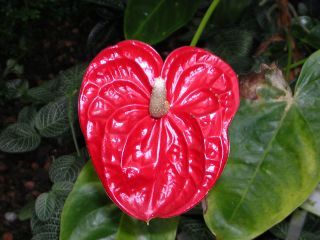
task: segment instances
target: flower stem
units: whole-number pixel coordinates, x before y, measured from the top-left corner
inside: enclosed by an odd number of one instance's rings
[[[296,62],[291,64],[291,65],[285,67],[284,70],[291,69],[298,67],[304,64],[308,58],[303,58],[305,59],[302,59]]]
[[[76,137],[75,131],[73,123],[73,118],[72,114],[73,114],[72,108],[73,110],[72,101],[72,96],[70,97],[68,97],[68,118],[71,131],[74,144],[77,154],[80,158],[81,154],[80,151]]]
[[[288,53],[287,66],[285,70],[286,70],[285,75],[286,75],[286,79],[289,80],[290,76],[290,68],[289,68],[292,62],[292,41],[291,37],[289,33],[287,33],[287,43]]]
[[[196,46],[205,27],[213,12],[217,6],[220,1],[221,0],[213,0],[206,12],[203,18],[202,19],[200,24],[191,42],[190,46]]]

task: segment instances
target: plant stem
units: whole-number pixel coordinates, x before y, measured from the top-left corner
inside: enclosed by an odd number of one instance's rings
[[[221,0],[213,0],[206,12],[203,18],[202,19],[200,24],[191,42],[190,46],[196,46],[205,27],[213,12],[217,6],[220,1]]]
[[[287,69],[292,69],[304,64],[307,59],[308,58],[303,58],[305,59],[302,59],[290,65],[285,67],[284,70],[287,71]]]
[[[80,151],[76,137],[75,131],[73,123],[72,110],[73,106],[72,105],[72,96],[70,97],[68,97],[68,118],[71,131],[74,144],[76,151],[78,156],[81,157],[81,155]]]
[[[296,240],[300,239],[301,232],[303,228],[307,214],[308,213],[304,210],[299,210],[299,209],[295,211],[294,212],[292,215],[289,226],[288,233],[286,237],[286,240]]]
[[[290,68],[289,68],[292,62],[292,48],[291,37],[289,33],[287,33],[287,42],[288,52],[287,67],[285,69],[285,75],[287,80],[289,80],[290,76]]]

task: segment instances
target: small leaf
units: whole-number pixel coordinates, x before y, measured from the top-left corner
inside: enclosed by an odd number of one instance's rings
[[[26,106],[19,112],[17,122],[21,123],[25,123],[28,124],[33,127],[34,125],[35,118],[37,113],[36,108],[33,106]]]
[[[58,90],[59,95],[62,96],[69,95],[69,96],[74,94],[74,92],[78,91],[80,87],[82,80],[83,74],[87,66],[83,64],[79,65],[77,65],[64,71],[60,72],[58,78],[60,82],[60,86]]]
[[[48,137],[55,137],[60,135],[65,132],[69,128],[68,115],[67,113],[68,109],[68,103],[66,98],[63,98],[59,100],[48,104],[41,108],[37,114],[35,120],[35,124],[36,128],[40,131],[41,136]]]
[[[46,103],[52,101],[52,98],[53,100],[55,96],[54,94],[51,90],[46,88],[42,86],[37,86],[39,87],[34,87],[29,89],[27,92],[27,96],[33,101],[41,103]]]
[[[24,221],[30,219],[31,219],[33,211],[34,211],[35,201],[31,200],[33,201],[28,202],[25,206],[20,209],[18,216],[18,217],[20,221]]]
[[[183,26],[192,18],[198,7],[201,1],[197,0],[189,1],[191,0],[151,0],[147,1],[143,0],[129,0],[127,6],[125,13],[124,28],[126,39],[136,39],[152,44],[158,43]]]
[[[28,81],[20,79],[13,79],[5,82],[5,95],[7,99],[16,99],[21,97],[24,96],[28,89],[29,85]]]
[[[31,219],[31,226],[32,232],[34,236],[34,239],[55,240],[59,239],[60,216],[62,209],[57,209],[57,207],[51,217],[47,220],[46,221],[42,221],[34,214]],[[42,238],[45,237],[47,238]]]
[[[82,161],[74,156],[70,155],[64,155],[54,160],[49,170],[49,174],[51,181],[55,183],[64,181],[73,182],[75,181],[81,169],[82,165]]]
[[[179,235],[181,239],[186,240],[210,240],[215,239],[213,235],[205,224],[203,220],[203,219],[194,218],[186,217],[181,217],[181,219],[179,225],[180,234]]]
[[[0,137],[0,150],[5,152],[14,153],[19,153],[31,151],[35,149],[39,146],[41,139],[40,137],[35,130],[31,128],[28,124],[22,123],[16,123],[7,127],[6,129],[1,132]]]
[[[37,216],[41,221],[45,221],[49,219],[51,217],[55,210],[55,205],[56,195],[55,195],[52,193],[41,193],[36,200],[35,207],[35,211]]]
[[[131,218],[123,214],[108,198],[103,187],[96,174],[91,163],[92,162],[88,162],[81,172],[73,189],[66,200],[61,217],[60,240],[75,240],[98,239],[136,240],[140,239],[151,240],[161,239],[170,240],[174,240],[177,224],[177,219],[155,219],[151,221],[149,227],[143,222]]]
[[[52,187],[52,191],[58,195],[65,196],[67,196],[72,189],[73,187],[73,183],[71,182],[65,181],[61,181],[63,182],[58,182],[54,183]]]

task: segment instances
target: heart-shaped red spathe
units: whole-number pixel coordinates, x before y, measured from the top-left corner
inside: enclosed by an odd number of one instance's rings
[[[153,218],[166,218],[178,215],[188,210],[201,201],[212,187],[221,173],[226,163],[229,151],[229,144],[227,129],[239,105],[238,81],[236,75],[229,65],[208,51],[194,47],[182,47],[175,50],[168,56],[164,63],[158,53],[147,44],[137,41],[127,40],[105,49],[98,54],[90,64],[84,76],[79,98],[79,113],[80,123],[93,164],[110,198],[124,211],[130,215],[142,220],[148,221]],[[150,98],[154,79],[159,77],[166,81],[167,99],[170,105],[169,113],[160,118],[150,117],[149,108]]]

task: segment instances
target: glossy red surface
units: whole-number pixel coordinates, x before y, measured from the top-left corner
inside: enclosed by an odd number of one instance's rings
[[[175,50],[168,56],[164,63],[158,53],[146,43],[128,40],[119,43],[100,52],[90,64],[85,74],[79,97],[79,115],[81,127],[84,134],[89,152],[96,170],[109,196],[123,211],[139,219],[147,221],[153,218],[168,218],[185,212],[201,201],[212,187],[221,173],[226,163],[229,151],[227,129],[239,105],[238,79],[231,67],[210,52],[194,47],[182,47]],[[158,119],[150,117],[148,109],[153,83],[156,77],[161,77],[166,81],[167,97],[171,107],[168,114]]]

